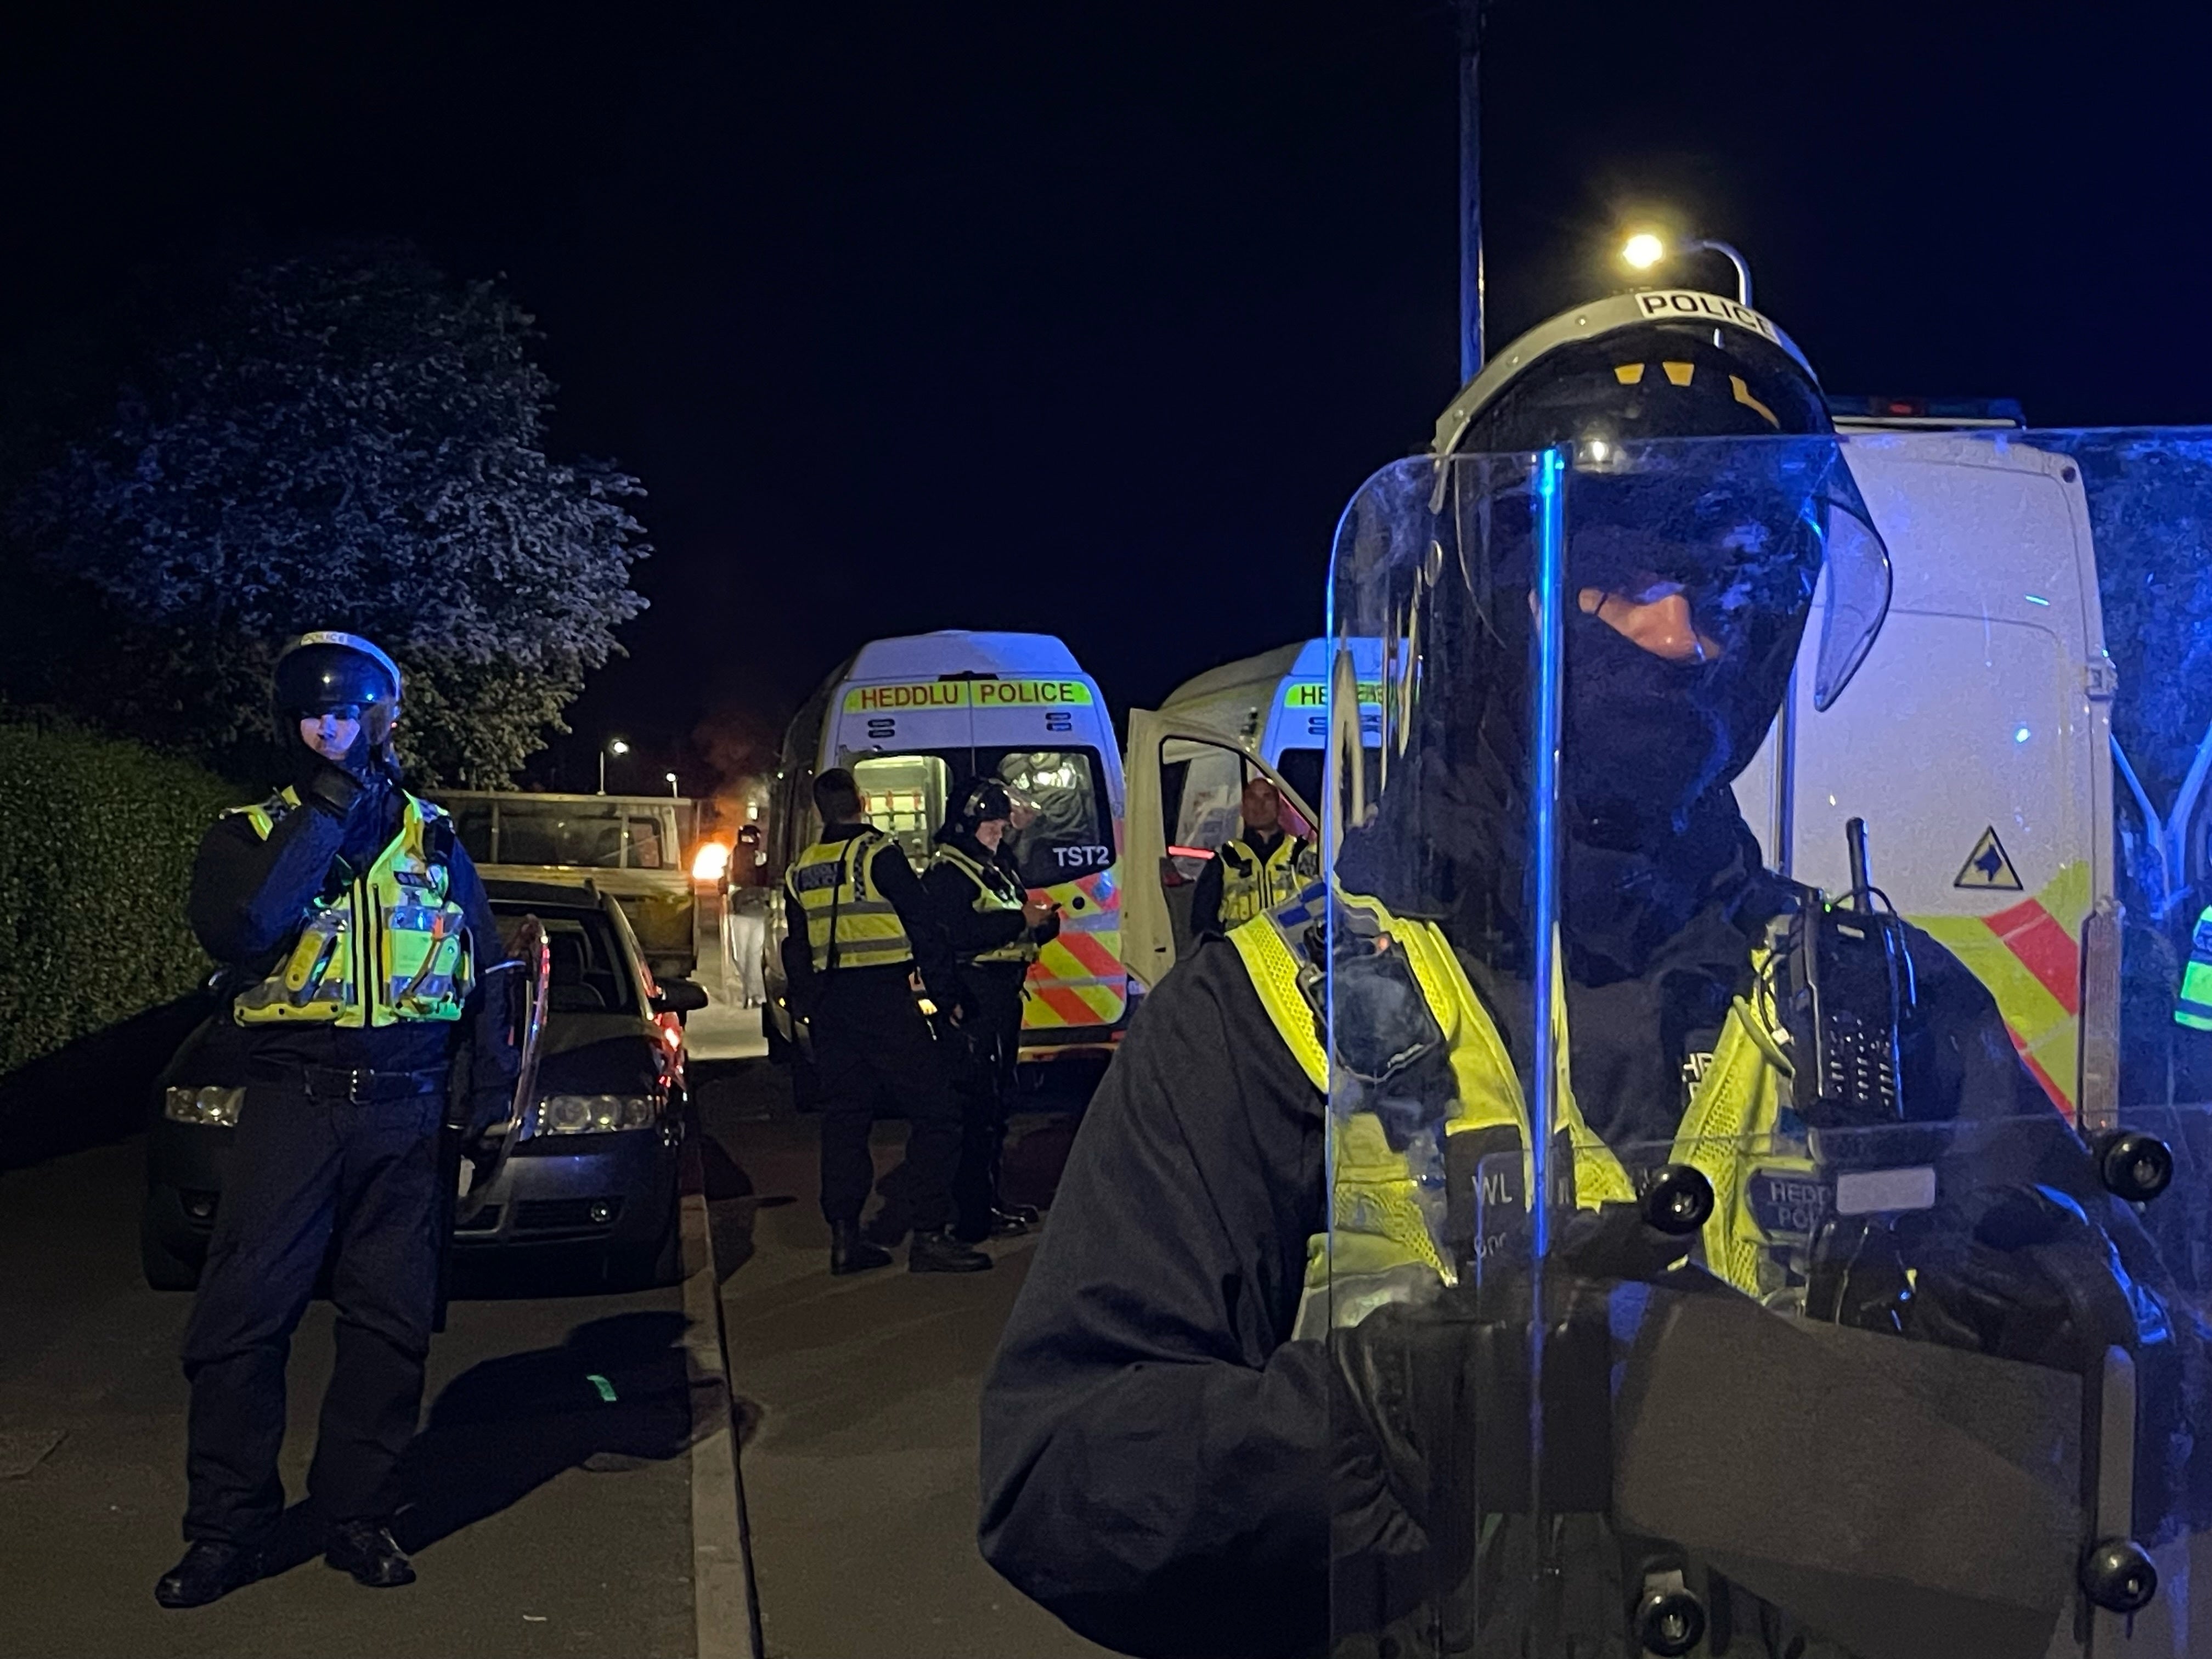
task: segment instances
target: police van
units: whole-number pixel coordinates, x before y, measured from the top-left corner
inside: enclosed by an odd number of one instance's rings
[[[820,830],[811,787],[819,772],[838,766],[853,771],[871,821],[893,836],[918,870],[927,864],[953,790],[971,775],[998,776],[1036,804],[1036,817],[1008,837],[1027,890],[1060,905],[1060,931],[1029,970],[1021,1057],[1032,1061],[1106,1049],[1127,1023],[1127,988],[1121,958],[1121,847],[1125,798],[1120,755],[1103,695],[1060,640],[1045,635],[946,631],[869,642],[833,674],[801,708],[787,731],[775,787],[769,860],[772,886],[763,971],[769,994],[763,1026],[773,1051],[798,1038],[785,999],[781,874]]]
[[[1824,714],[1811,706],[1819,611],[1808,631],[1790,704],[1735,788],[1771,867],[1834,893],[1849,889],[1844,823],[1867,821],[1875,882],[1900,913],[1949,946],[1989,987],[2027,1065],[2060,1109],[2097,1121],[2116,1104],[2119,955],[2110,709],[2117,678],[2106,653],[2089,506],[2080,466],[2064,439],[1955,429],[1979,423],[1920,411],[1893,419],[1839,416],[1848,463],[1891,554],[1894,588],[1883,629],[1843,697]],[[1129,725],[1130,867],[1147,874],[1127,893],[1126,953],[1132,974],[1149,986],[1188,947],[1187,883],[1233,817],[1235,790],[1245,775],[1271,775],[1307,817],[1322,804],[1318,758],[1304,737],[1328,731],[1328,642],[1316,641],[1225,666],[1185,684],[1160,711],[1133,711]],[[1370,768],[1380,705],[1395,681],[1378,651],[1358,661],[1352,665]],[[1321,702],[1315,725],[1299,726],[1311,698]]]
[[[1286,800],[1304,804],[1321,799],[1329,718],[1333,641],[1312,638],[1222,665],[1185,681],[1171,693],[1158,713],[1170,722],[1235,735],[1249,743],[1251,754],[1279,774],[1288,787]],[[1239,827],[1239,799],[1250,770],[1239,753],[1176,739],[1166,774],[1174,798],[1164,805],[1165,845],[1158,878],[1173,943],[1179,951],[1191,945],[1190,910],[1200,872]],[[1364,750],[1371,776],[1381,738],[1381,641],[1365,638],[1352,641]],[[1312,834],[1305,806],[1294,805],[1291,830]],[[1144,982],[1146,957],[1128,958]]]

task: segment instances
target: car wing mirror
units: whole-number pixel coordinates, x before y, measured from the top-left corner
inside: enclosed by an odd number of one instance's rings
[[[695,981],[683,978],[672,978],[660,981],[650,1001],[655,1012],[686,1014],[705,1008],[710,1001],[707,991]]]

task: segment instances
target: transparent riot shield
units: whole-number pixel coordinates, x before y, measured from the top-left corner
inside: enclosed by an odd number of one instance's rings
[[[1300,1334],[1327,1343],[1333,1387],[1332,1646],[1338,1654],[2046,1659],[2056,1655],[2212,1656],[2212,1625],[2191,1603],[2192,1557],[2212,1568],[2212,1129],[2166,1037],[2197,916],[2169,899],[2167,1005],[2129,1024],[2131,866],[2113,837],[2111,682],[2098,598],[2097,547],[2125,532],[2201,564],[2192,490],[2212,483],[2212,445],[2131,434],[1713,440],[1402,463],[1372,478],[1346,512],[1335,550],[1332,630],[1384,641],[1380,779],[1334,744],[1324,814],[1330,881],[1298,918],[1272,919],[1323,1019],[1328,1081],[1328,1220]],[[2203,878],[2201,832],[2164,823],[2162,893]]]

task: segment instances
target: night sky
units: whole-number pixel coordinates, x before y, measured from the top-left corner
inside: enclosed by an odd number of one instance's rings
[[[695,776],[772,734],[821,675],[866,638],[952,625],[1058,632],[1121,707],[1155,702],[1189,673],[1316,631],[1334,515],[1366,473],[1419,444],[1456,381],[1455,72],[1449,7],[1394,0],[1111,6],[386,3],[23,7],[0,34],[0,369],[88,323],[129,272],[221,247],[289,248],[333,235],[405,235],[458,276],[502,274],[544,330],[543,356],[561,386],[555,451],[610,455],[645,480],[654,555],[636,578],[653,605],[571,714],[579,731],[535,775],[586,788],[592,749],[616,732],[640,744],[635,787],[676,763]],[[1832,391],[2018,396],[2037,425],[2212,422],[2204,14],[2131,6],[1677,4],[1498,0],[1485,63],[1492,341],[1622,282],[1609,258],[1624,221],[1653,206],[1750,254],[1761,307],[1797,337]]]

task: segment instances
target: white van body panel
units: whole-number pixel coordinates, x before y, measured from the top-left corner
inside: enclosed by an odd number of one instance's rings
[[[1891,555],[1894,585],[1888,617],[1868,658],[1831,710],[1816,714],[1810,697],[1820,620],[1818,606],[1799,659],[1788,799],[1777,798],[1773,735],[1735,785],[1738,799],[1771,866],[1832,893],[1849,889],[1844,825],[1853,816],[1867,820],[1872,878],[1900,913],[1935,934],[1989,983],[2030,1066],[2063,1107],[2080,1100],[2082,939],[2093,916],[2112,916],[2116,854],[2109,744],[2111,688],[2086,495],[2073,462],[2027,443],[1937,432],[1853,437],[1844,454]]]

